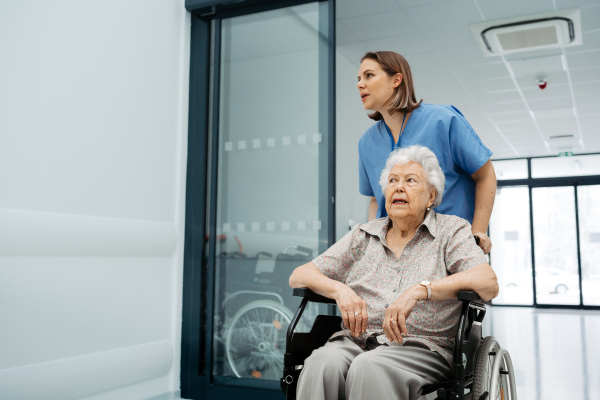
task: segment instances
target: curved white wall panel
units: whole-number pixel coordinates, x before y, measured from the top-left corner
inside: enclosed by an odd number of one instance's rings
[[[0,209],[0,255],[47,256],[169,256],[173,253],[176,243],[175,225],[171,223],[63,214],[6,209]]]
[[[0,371],[0,398],[4,400],[65,400],[74,399],[153,379],[168,374],[173,360],[170,340],[163,340],[150,343],[108,351],[4,370]]]

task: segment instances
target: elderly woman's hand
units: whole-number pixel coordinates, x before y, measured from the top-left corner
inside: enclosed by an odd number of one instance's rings
[[[408,333],[406,325],[406,321],[419,300],[424,300],[420,297],[423,293],[423,287],[419,286],[414,286],[407,290],[387,308],[384,319],[383,328],[387,338],[392,342],[402,343],[403,339]]]
[[[348,286],[340,282],[337,286],[334,298],[340,311],[345,327],[350,330],[351,334],[356,337],[358,337],[366,331],[368,319],[367,310],[367,302],[361,298]]]

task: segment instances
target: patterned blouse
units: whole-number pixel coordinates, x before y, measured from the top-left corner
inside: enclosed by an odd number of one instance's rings
[[[369,336],[375,336],[379,343],[394,346],[403,345],[390,342],[386,337],[382,327],[386,309],[402,292],[424,280],[434,281],[487,262],[482,250],[475,243],[469,222],[456,216],[437,214],[431,209],[415,234],[398,258],[386,244],[386,235],[391,221],[388,217],[377,219],[365,224],[355,226],[348,234],[312,262],[327,277],[345,283],[367,302],[368,312],[368,323],[366,333],[355,339],[347,328],[334,334],[330,339],[340,336],[347,336],[363,348]],[[406,321],[408,334],[404,342],[417,342],[442,355],[451,366],[453,348],[460,312],[460,302],[456,300],[419,301]]]

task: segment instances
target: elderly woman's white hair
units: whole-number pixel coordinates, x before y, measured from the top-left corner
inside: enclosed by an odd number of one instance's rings
[[[396,165],[401,165],[412,161],[420,164],[425,172],[425,176],[428,181],[428,184],[436,190],[436,197],[431,207],[436,207],[441,204],[445,183],[445,176],[434,153],[429,148],[419,145],[415,145],[403,148],[399,148],[393,151],[388,158],[380,177],[380,185],[384,194],[388,184],[388,180],[391,169]]]

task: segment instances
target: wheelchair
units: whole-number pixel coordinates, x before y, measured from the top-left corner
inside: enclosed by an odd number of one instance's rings
[[[241,251],[222,252],[217,259],[220,286],[217,291],[217,298],[220,305],[216,313],[215,324],[218,333],[215,337],[216,345],[216,364],[220,366],[219,374],[240,378],[271,380],[278,380],[283,366],[283,358],[285,347],[286,333],[294,314],[288,307],[296,308],[301,301],[288,290],[284,290],[290,275],[294,268],[311,260],[313,250],[300,246],[289,246],[276,256],[269,271],[260,270],[259,263],[273,259],[273,254],[261,251],[250,257]]]
[[[482,322],[486,312],[485,304],[474,291],[459,291],[458,298],[462,303],[453,353],[452,378],[446,381],[423,387],[422,397],[431,394],[439,400],[447,399],[468,400],[516,400],[517,396],[512,362],[509,353],[501,347],[497,340],[491,336],[482,338]],[[301,304],[292,319],[287,331],[283,373],[280,385],[288,400],[296,400],[296,385],[305,360],[315,349],[324,345],[331,335],[341,329],[342,317],[321,314],[316,317],[311,330],[305,333],[293,332],[309,302],[335,304],[335,300],[321,296],[305,288],[293,289],[293,295],[302,297]]]

